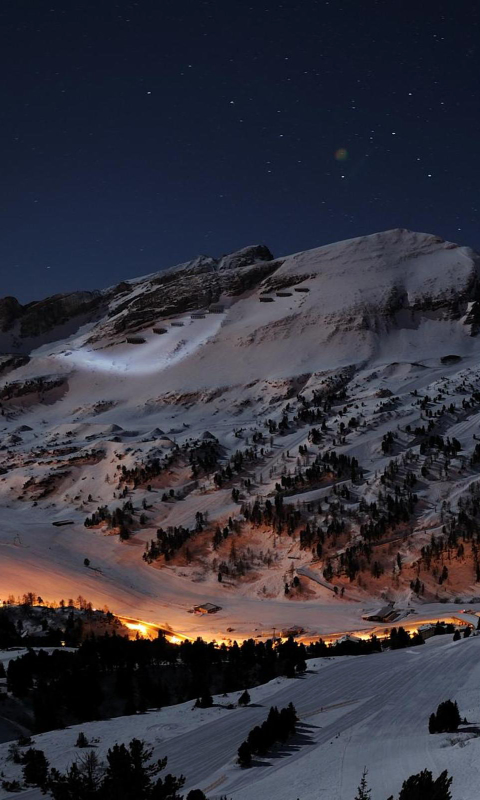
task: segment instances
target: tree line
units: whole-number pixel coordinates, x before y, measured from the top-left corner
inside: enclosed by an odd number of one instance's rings
[[[43,751],[30,747],[27,751],[20,752],[18,746],[11,748],[10,757],[22,766],[24,786],[18,781],[3,781],[3,788],[9,791],[20,791],[25,787],[38,786],[43,793],[47,793],[55,800],[183,800],[184,794],[179,794],[186,780],[183,776],[177,777],[171,774],[159,775],[167,766],[167,758],[152,760],[153,749],[147,747],[144,741],[134,738],[127,744],[116,744],[106,753],[106,763],[101,762],[94,749],[75,760],[65,772],[51,767]],[[202,790],[192,790],[187,796],[186,800],[207,800]],[[85,746],[77,741],[77,746]]]
[[[121,636],[108,634],[100,637],[87,637],[74,653],[61,649],[51,652],[28,650],[26,654],[10,661],[7,670],[7,685],[9,690],[25,707],[32,710],[31,729],[38,733],[67,725],[125,715],[186,701],[263,684],[280,675],[293,678],[307,669],[306,658],[370,654],[381,650],[381,642],[374,638],[359,642],[348,640],[330,646],[321,640],[307,645],[297,642],[291,637],[284,642],[246,640],[241,644],[215,646],[200,639],[172,644],[162,635],[152,641],[145,639],[130,640]]]
[[[271,707],[267,718],[262,724],[251,729],[246,739],[238,749],[238,763],[243,767],[251,767],[252,755],[264,756],[275,744],[280,743],[284,744],[296,731],[296,724],[298,720],[295,708],[291,702],[288,706],[279,710],[275,707]]]

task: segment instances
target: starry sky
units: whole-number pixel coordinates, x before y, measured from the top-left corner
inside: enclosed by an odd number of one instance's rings
[[[1,48],[0,133],[2,163],[0,185],[0,296],[14,294],[24,303],[53,293],[112,285],[122,279],[156,271],[204,253],[217,256],[252,243],[266,243],[277,256],[397,226],[430,232],[480,249],[478,176],[480,172],[480,7],[471,0],[187,0],[1,0],[0,9]]]

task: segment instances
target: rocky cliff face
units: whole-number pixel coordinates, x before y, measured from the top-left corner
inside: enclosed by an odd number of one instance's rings
[[[113,321],[113,332],[132,331],[166,316],[208,306],[218,301],[223,293],[235,295],[253,287],[278,267],[281,262],[275,262],[269,249],[264,245],[254,245],[216,259],[209,256],[200,256],[191,261],[152,276],[132,282],[123,281],[111,289],[102,291],[81,291],[57,295],[22,306],[13,296],[0,299],[0,332],[11,333],[15,340],[34,339],[78,318],[80,324],[93,319],[102,312]],[[142,290],[132,298],[132,293],[140,286]],[[11,348],[3,347],[6,353]]]
[[[22,315],[22,307],[16,298],[8,296],[0,299],[0,331],[5,332],[10,330],[15,321]]]
[[[228,316],[232,334],[237,337],[232,346],[255,344],[256,351],[260,342],[290,338],[297,348],[309,327],[313,336],[308,335],[307,350],[318,353],[319,343],[331,350],[332,337],[342,337],[345,358],[360,346],[358,337],[348,343],[345,333],[362,331],[365,353],[357,356],[363,360],[379,345],[371,337],[378,337],[380,344],[393,329],[411,330],[421,328],[428,320],[463,321],[469,333],[475,336],[480,328],[479,257],[469,249],[445,242],[439,237],[399,229],[341,242],[275,260],[266,245],[254,245],[218,258],[204,255],[161,272],[118,284],[104,291],[61,294],[23,306],[12,296],[0,300],[0,352],[27,354],[40,343],[64,339],[86,323],[94,323],[89,336],[90,342],[142,330],[175,315],[207,309],[216,303],[239,309]],[[255,307],[269,293],[270,312],[258,316]]]
[[[275,260],[267,247],[262,244],[245,248],[235,253],[216,259],[206,256],[201,256],[192,261],[169,270],[145,281],[145,290],[132,300],[128,293],[123,301],[111,308],[108,316],[114,320],[114,332],[133,331],[168,316],[207,307],[219,301],[222,295],[237,295],[255,286],[274,271],[282,263]]]
[[[278,263],[271,261],[237,270],[224,275],[217,273],[194,275],[190,274],[180,275],[175,281],[150,292],[131,302],[127,299],[120,312],[116,308],[112,315],[115,319],[114,331],[132,331],[166,317],[208,307],[218,302],[223,295],[234,296],[253,288],[275,269]]]
[[[36,301],[22,306],[14,297],[7,297],[0,299],[0,333],[10,333],[15,340],[38,337],[67,322],[76,317],[93,315],[102,306],[103,298],[101,292],[89,292],[85,291],[66,294],[59,294],[40,301]]]
[[[97,291],[91,292],[83,291],[66,294],[55,295],[44,300],[26,305],[22,309],[20,319],[20,336],[25,337],[33,337],[38,336],[65,322],[76,316],[93,313],[101,307],[103,299],[101,293]]]

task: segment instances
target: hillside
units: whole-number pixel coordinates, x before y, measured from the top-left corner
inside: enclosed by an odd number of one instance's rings
[[[280,678],[250,691],[251,705],[238,707],[239,691],[216,697],[214,707],[194,710],[191,702],[149,713],[85,724],[33,737],[33,746],[44,751],[51,764],[63,771],[85,754],[75,746],[79,732],[84,731],[102,762],[109,747],[138,736],[153,747],[154,758],[168,757],[167,771],[186,777],[185,790],[201,788],[210,800],[226,796],[232,800],[267,798],[310,800],[353,800],[365,766],[373,800],[386,800],[393,793],[396,799],[404,779],[427,768],[437,777],[445,768],[453,778],[452,795],[455,800],[475,800],[478,796],[478,697],[480,636],[453,642],[450,636],[439,636],[420,647],[365,656],[310,660],[304,677],[293,679]],[[282,708],[292,701],[299,716],[298,733],[282,747],[260,759],[250,769],[242,769],[236,762],[237,749],[251,728],[264,720],[271,705]],[[468,722],[461,724],[457,734],[428,734],[428,717],[438,704],[451,696]],[[0,766],[8,780],[21,779],[21,767],[8,760],[8,744],[0,745]],[[38,800],[43,796],[38,788],[28,789],[18,796]],[[1,799],[12,796],[0,789]]]
[[[10,297],[0,301],[1,402],[0,527],[2,597],[32,591],[51,601],[82,595],[98,607],[171,628],[175,633],[221,640],[271,635],[273,629],[302,628],[306,637],[372,627],[363,617],[386,603],[396,604],[399,619],[415,609],[421,618],[438,614],[439,602],[473,603],[480,594],[477,526],[480,447],[476,442],[480,413],[478,257],[473,251],[430,235],[395,229],[276,259],[263,244],[218,259],[204,256],[168,270],[95,292],[53,297],[23,307]],[[219,605],[219,612],[205,616],[187,613],[205,601]]]

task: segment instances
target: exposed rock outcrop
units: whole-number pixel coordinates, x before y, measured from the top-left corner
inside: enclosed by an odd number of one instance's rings
[[[0,356],[0,376],[4,377],[9,373],[23,366],[29,362],[29,357],[25,355],[9,354],[3,355],[5,356]]]
[[[91,313],[98,309],[103,301],[102,293],[96,291],[80,291],[67,294],[58,294],[41,301],[31,303],[23,307],[20,322],[20,336],[25,337],[34,337],[46,332],[59,325],[63,324],[73,317]]]
[[[221,257],[218,263],[218,268],[220,271],[225,270],[234,270],[250,266],[258,262],[264,261],[266,262],[273,261],[273,255],[267,246],[263,245],[252,245],[231,254]]]
[[[254,287],[281,265],[282,261],[275,261],[269,249],[264,245],[255,245],[223,257],[218,260],[208,256],[200,256],[193,260],[146,280],[150,287],[133,300],[127,296],[125,300],[110,310],[109,316],[114,319],[114,331],[119,332],[136,330],[150,323],[171,315],[184,313],[201,308],[207,308],[218,301],[222,294],[237,295]]]
[[[8,296],[0,299],[0,331],[4,332],[9,330],[17,319],[21,316],[23,310],[21,305],[15,297]]]

